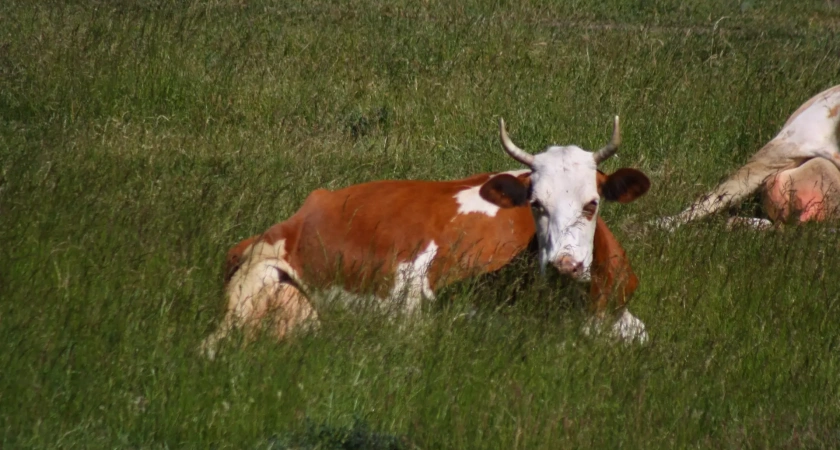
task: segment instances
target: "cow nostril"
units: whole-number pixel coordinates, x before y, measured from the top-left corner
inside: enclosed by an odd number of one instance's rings
[[[570,275],[576,276],[580,274],[583,270],[583,266],[582,262],[575,262],[571,257],[567,256],[563,256],[556,260],[553,264],[560,273]]]

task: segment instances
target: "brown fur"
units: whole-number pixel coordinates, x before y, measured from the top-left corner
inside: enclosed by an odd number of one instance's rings
[[[617,311],[625,307],[638,285],[638,279],[632,269],[624,250],[606,225],[602,218],[598,216],[596,226],[592,269],[592,282],[590,288],[591,308],[593,313],[599,316],[603,315],[611,309]],[[614,308],[609,308],[610,299],[615,301]]]
[[[650,182],[645,174],[635,169],[626,168],[622,168],[609,175],[607,175],[600,171],[597,172],[597,179],[600,196],[609,201],[615,201],[621,203],[628,203],[645,194],[650,189]]]
[[[346,291],[356,293],[372,292],[381,297],[385,297],[393,286],[393,274],[398,263],[412,260],[433,241],[440,247],[429,274],[432,289],[480,272],[497,270],[527,246],[535,230],[529,208],[501,208],[494,219],[481,214],[457,215],[458,205],[454,198],[458,192],[486,181],[490,175],[484,174],[467,179],[447,182],[407,181],[379,181],[357,185],[333,192],[321,190],[312,193],[298,212],[286,221],[272,227],[261,238],[270,243],[286,238],[287,260],[310,287],[323,288],[333,285],[337,279]],[[395,205],[400,205],[400,212],[395,215]]]
[[[530,177],[515,177],[509,174],[502,174],[494,177],[484,183],[479,191],[479,195],[488,202],[495,204],[503,208],[510,208],[516,206],[525,206],[528,202],[528,194],[530,183]]]

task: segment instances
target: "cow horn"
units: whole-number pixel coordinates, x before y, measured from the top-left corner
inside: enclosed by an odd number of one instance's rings
[[[612,138],[610,142],[606,146],[599,150],[594,155],[594,159],[597,165],[613,156],[616,153],[621,142],[619,122],[619,116],[615,116],[614,123],[614,128]]]
[[[500,130],[500,136],[501,142],[506,153],[519,162],[529,167],[533,167],[534,160],[534,156],[517,147],[509,138],[505,128],[504,120],[501,117],[499,122]]]

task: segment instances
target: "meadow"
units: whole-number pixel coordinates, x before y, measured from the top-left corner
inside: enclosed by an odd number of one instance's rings
[[[840,81],[840,6],[825,0],[388,1],[370,0],[49,1],[6,0],[0,11],[0,448],[366,448],[833,448],[840,440],[840,268],[836,224],[812,224],[769,232],[725,229],[725,213],[668,233],[644,226],[652,219],[676,213],[759,150],[803,101]],[[234,336],[213,362],[199,356],[196,348],[223,315],[222,264],[227,248],[292,214],[310,191],[379,179],[451,179],[483,172],[518,168],[498,144],[497,123],[502,116],[515,143],[534,153],[552,142],[597,149],[607,141],[613,114],[622,118],[623,146],[604,168],[637,167],[652,179],[652,191],[632,205],[607,205],[601,212],[624,246],[642,283],[629,307],[648,327],[650,342],[628,346],[582,335],[585,311],[567,300],[573,287],[524,275],[536,269],[525,261],[494,275],[450,286],[416,324],[401,326],[381,317],[326,310],[321,330],[280,344],[264,338],[243,348]],[[756,203],[748,203],[736,214],[753,215]]]

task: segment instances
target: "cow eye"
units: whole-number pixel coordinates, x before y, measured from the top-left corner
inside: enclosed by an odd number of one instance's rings
[[[587,219],[591,220],[597,212],[598,204],[597,200],[593,200],[587,204],[583,207],[583,214]]]
[[[540,201],[539,200],[535,200],[531,202],[531,208],[536,212],[540,213],[544,212],[544,207]]]

